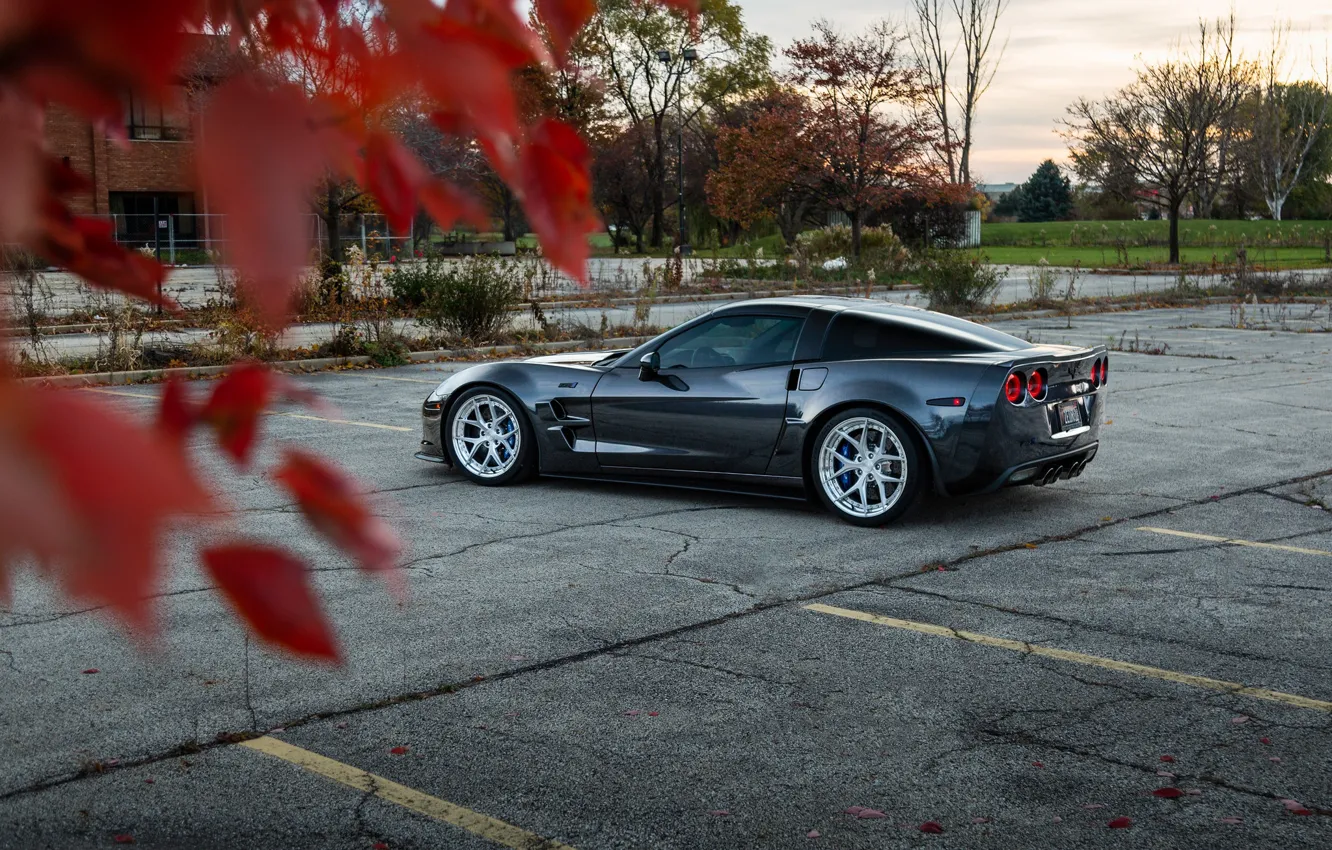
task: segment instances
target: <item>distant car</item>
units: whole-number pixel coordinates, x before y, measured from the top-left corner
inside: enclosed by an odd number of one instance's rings
[[[1096,454],[1108,364],[1106,349],[1034,344],[965,320],[925,310],[864,299],[803,296],[728,303],[630,350],[545,356],[473,366],[449,377],[424,402],[420,459],[449,463],[478,484],[507,486],[536,474],[675,485],[712,490],[814,496],[835,514],[856,525],[879,526],[904,514],[925,486],[945,495],[987,492],[1009,485],[1042,484],[1079,475]]]

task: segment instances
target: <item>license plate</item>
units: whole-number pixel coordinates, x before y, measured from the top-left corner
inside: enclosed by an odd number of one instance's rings
[[[1059,415],[1062,426],[1062,430],[1071,430],[1083,426],[1081,411],[1077,403],[1064,403],[1059,406]]]

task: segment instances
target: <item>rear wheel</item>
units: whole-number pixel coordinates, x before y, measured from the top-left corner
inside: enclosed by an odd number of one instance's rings
[[[820,499],[827,508],[846,521],[860,526],[879,526],[895,520],[908,510],[915,500],[924,476],[919,457],[906,426],[895,416],[873,408],[857,408],[842,412],[830,420],[817,435],[811,460],[814,487]]]
[[[476,387],[463,392],[453,403],[444,424],[445,443],[452,463],[464,475],[475,482],[490,486],[501,486],[527,479],[535,470],[536,454],[532,429],[518,402],[507,392],[489,387]]]

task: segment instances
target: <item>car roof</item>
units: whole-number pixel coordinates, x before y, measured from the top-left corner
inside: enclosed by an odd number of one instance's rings
[[[779,308],[782,312],[822,310],[837,313],[846,311],[880,317],[884,320],[898,320],[912,326],[931,326],[941,332],[953,335],[963,335],[986,348],[1003,351],[1030,347],[1030,343],[1008,334],[957,317],[907,305],[866,298],[843,296],[794,295],[778,297],[754,299],[728,304],[712,311],[711,316],[757,309]]]
[[[793,295],[752,299],[726,304],[715,309],[717,313],[778,306],[791,307],[802,307],[808,309],[824,309],[836,312],[848,309],[854,309],[860,312],[866,312],[922,318],[922,314],[930,315],[931,311],[916,307],[873,299],[845,296],[805,295]]]

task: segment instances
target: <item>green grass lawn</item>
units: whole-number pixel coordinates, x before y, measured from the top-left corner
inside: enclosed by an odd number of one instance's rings
[[[1038,265],[1042,259],[1055,266],[1072,266],[1076,264],[1088,268],[1139,268],[1167,265],[1169,249],[1162,247],[1137,247],[1128,249],[1129,264],[1125,267],[1114,248],[1096,247],[1013,247],[984,245],[974,252],[992,263],[1006,265]],[[1329,266],[1322,248],[1301,247],[1259,248],[1248,248],[1248,264],[1270,269],[1316,268]],[[1193,266],[1232,266],[1236,264],[1235,249],[1181,247],[1182,264]]]

